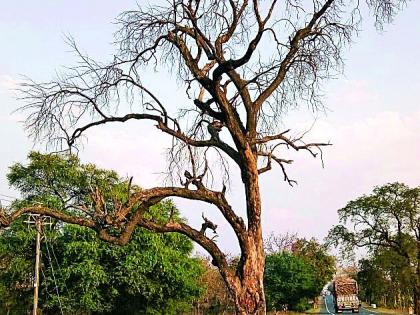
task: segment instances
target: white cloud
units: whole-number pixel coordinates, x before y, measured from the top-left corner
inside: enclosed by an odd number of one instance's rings
[[[81,153],[84,158],[104,168],[113,169],[123,176],[133,176],[136,183],[144,187],[161,184],[161,174],[165,169],[166,162],[165,149],[170,145],[170,139],[155,128],[149,123],[141,121],[129,123],[103,126],[92,130],[88,133],[88,141]]]
[[[420,117],[420,111],[416,111],[410,114],[404,114],[388,111],[383,111],[358,121],[349,122],[344,124],[321,122],[317,124],[310,138],[321,139],[330,139],[334,146],[324,149],[325,169],[321,168],[320,164],[301,153],[296,156],[295,164],[289,168],[290,174],[299,181],[298,187],[290,189],[281,184],[279,173],[269,175],[269,179],[261,185],[266,199],[265,205],[264,222],[266,233],[272,230],[282,233],[291,229],[299,232],[306,236],[316,236],[323,239],[331,225],[337,224],[337,216],[336,211],[349,201],[364,193],[369,193],[374,186],[396,181],[400,181],[412,186],[420,185]],[[278,210],[279,207],[287,210]]]
[[[372,183],[380,181],[403,180],[408,181],[413,184],[418,180],[420,173],[420,160],[418,159],[420,152],[420,110],[411,114],[404,115],[396,112],[381,112],[373,116],[360,121],[341,126],[333,126],[334,132],[332,141],[336,144],[331,150],[331,155],[328,159],[333,167],[345,169],[349,166],[348,171],[354,174],[357,173],[366,177],[366,183]]]

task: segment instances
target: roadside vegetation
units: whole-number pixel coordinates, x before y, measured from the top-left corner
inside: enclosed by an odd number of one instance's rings
[[[340,220],[340,224],[331,229],[328,239],[333,246],[340,246],[340,253],[352,253],[354,248],[365,248],[368,252],[368,256],[359,261],[357,277],[361,288],[361,297],[369,304],[373,303],[381,306],[408,310],[413,304],[416,315],[420,313],[420,187],[412,188],[404,184],[395,182],[374,188],[371,194],[362,196],[350,202],[343,208],[338,211]]]
[[[332,279],[335,272],[335,259],[327,253],[326,247],[320,244],[315,239],[307,240],[303,238],[299,238],[295,235],[283,235],[275,236],[271,235],[266,241],[266,245],[269,249],[266,256],[266,265],[264,281],[267,303],[267,310],[274,311],[279,311],[288,310],[301,312],[306,311],[317,306],[318,297],[322,289],[328,281]]]
[[[138,227],[125,247],[101,241],[95,232],[85,227],[63,223],[53,219],[43,229],[40,299],[43,314],[156,314],[226,314],[235,312],[234,300],[217,268],[213,265],[212,258],[193,256],[193,242],[185,236],[175,233],[157,234]],[[397,183],[376,187],[371,195],[360,197],[339,211],[342,224],[331,229],[329,239],[331,244],[339,245],[341,252],[351,254],[353,246],[368,247],[368,255],[359,261],[357,268],[346,269],[345,273],[357,279],[360,288],[359,297],[369,305],[407,311],[417,296],[418,265],[415,264],[417,252],[414,225],[419,219],[418,202],[419,190]],[[106,207],[108,202],[124,204],[128,199],[127,184],[133,191],[142,190],[129,179],[120,178],[115,172],[101,169],[92,164],[82,164],[76,156],[44,154],[31,152],[28,165],[18,163],[10,167],[7,177],[11,186],[20,192],[22,197],[10,206],[16,211],[33,204],[48,205],[62,211],[85,211],[78,203],[90,204],[93,209],[98,206]],[[327,247],[312,239],[303,239],[294,234],[271,235],[265,241],[265,263],[264,284],[268,313],[287,311],[291,314],[316,311],[318,296],[325,284],[332,279],[336,270],[336,259],[327,252]],[[25,314],[31,309],[33,289],[35,228],[26,222],[27,217],[21,217],[1,232],[0,243],[0,312],[6,314]],[[157,221],[185,222],[173,202],[168,199],[150,207],[149,212]],[[231,271],[236,269],[240,257],[226,257]],[[99,187],[106,198],[100,199],[92,187]],[[67,204],[70,199],[74,200],[70,209]]]
[[[194,313],[217,314],[234,311],[234,302],[219,272],[207,258],[192,256],[193,244],[187,237],[175,233],[161,234],[152,233],[145,229],[137,228],[129,243],[122,247],[101,241],[93,231],[87,228],[52,220],[50,225],[44,226],[43,230],[40,299],[43,314],[145,314],[169,314]],[[101,169],[91,164],[82,164],[76,156],[61,156],[31,152],[28,165],[16,164],[11,167],[8,176],[9,183],[22,194],[22,199],[14,201],[12,207],[16,210],[34,203],[48,204],[67,212],[66,200],[70,198],[82,200],[88,203],[98,203],[91,191],[93,185],[98,186],[107,193],[107,197],[123,203],[126,199],[126,180],[119,177],[115,172]],[[269,310],[304,311],[314,307],[315,300],[324,285],[333,275],[336,261],[327,254],[325,247],[313,240],[300,239],[295,235],[271,235],[266,241],[266,267],[264,279]],[[26,217],[22,217],[1,233],[0,241],[0,312],[7,314],[25,314],[32,308],[35,227],[25,222]],[[153,206],[150,210],[156,220],[171,220],[183,222],[175,205],[169,200]],[[235,269],[239,258],[232,256],[229,260],[230,268]],[[133,189],[142,189],[131,183]],[[78,212],[84,208],[73,207]]]
[[[200,296],[202,289],[198,280],[203,271],[203,267],[198,259],[191,257],[193,243],[185,236],[178,234],[158,234],[142,229],[137,229],[126,246],[119,246],[100,241],[96,234],[92,230],[75,225],[61,223],[53,220],[51,225],[45,225],[43,229],[40,299],[43,314],[130,314],[178,314],[191,309],[192,300]],[[70,198],[95,202],[91,197],[90,187],[94,185],[107,192],[109,197],[125,203],[126,194],[120,189],[124,182],[115,172],[100,169],[90,164],[83,165],[75,156],[65,158],[54,155],[45,155],[33,152],[29,156],[29,165],[16,164],[11,167],[8,175],[9,183],[20,192],[23,198],[14,202],[12,208],[19,209],[29,204],[40,203],[53,205],[67,212],[65,200]],[[26,218],[22,217],[3,232],[0,238],[0,314],[27,314],[32,305],[35,244],[35,227],[24,222]],[[150,210],[157,220],[167,220],[170,215],[172,220],[181,222],[178,211],[170,200],[153,206]]]

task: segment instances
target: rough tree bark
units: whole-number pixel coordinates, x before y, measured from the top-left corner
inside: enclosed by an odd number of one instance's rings
[[[26,82],[22,87],[24,105],[22,109],[28,113],[27,127],[36,140],[47,139],[59,146],[64,140],[71,148],[88,129],[115,122],[150,121],[162,132],[173,138],[173,145],[170,149],[169,173],[176,179],[170,187],[156,187],[132,193],[126,205],[116,204],[111,212],[109,202],[105,205],[99,191],[92,192],[93,204],[75,204],[71,206],[79,212],[67,213],[37,205],[12,212],[3,210],[0,216],[0,224],[5,227],[22,214],[29,212],[45,214],[67,222],[95,229],[101,239],[122,245],[129,241],[131,234],[137,226],[160,233],[175,232],[185,234],[209,252],[234,298],[238,314],[265,314],[265,302],[263,284],[264,258],[261,219],[261,201],[259,177],[275,164],[280,168],[284,180],[291,185],[295,183],[288,175],[285,168],[293,160],[283,157],[286,149],[305,151],[316,158],[327,143],[305,143],[303,135],[293,136],[290,130],[282,130],[280,122],[285,109],[305,103],[314,110],[321,106],[320,84],[342,68],[341,51],[357,30],[361,3],[352,1],[316,0],[305,2],[244,0],[208,1],[177,0],[167,2],[163,5],[125,12],[119,16],[120,31],[116,34],[117,50],[114,60],[108,64],[99,63],[80,53],[76,45],[70,41],[82,61],[67,74],[49,83]],[[145,215],[151,205],[171,196],[202,201],[216,206],[232,228],[238,240],[241,253],[236,272],[230,270],[225,255],[213,240],[197,229],[183,223],[157,223]],[[240,170],[246,198],[247,223],[232,209],[225,196],[226,189],[224,183],[209,184],[208,155],[211,150],[223,160],[228,160]],[[170,106],[155,93],[142,74],[146,67],[153,69],[164,66],[177,75],[177,80],[185,90],[191,105],[177,116],[171,113]],[[367,5],[373,8],[377,25],[390,21],[404,1],[398,0],[368,0]],[[110,235],[109,228],[120,232],[120,236]],[[224,185],[221,190],[214,190],[215,184]],[[173,184],[180,179],[181,185]]]

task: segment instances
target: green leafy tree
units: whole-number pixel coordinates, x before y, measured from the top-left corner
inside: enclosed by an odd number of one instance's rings
[[[315,281],[318,289],[313,297],[314,298],[319,295],[319,293],[324,286],[332,279],[335,273],[336,269],[336,265],[335,258],[328,254],[326,245],[319,244],[315,239],[305,240],[307,239],[303,238],[297,240],[292,246],[291,250],[293,254],[298,256],[304,259],[315,271]]]
[[[316,285],[318,289],[314,290],[314,294],[311,298],[315,300],[324,286],[326,284],[332,279],[336,269],[336,262],[334,257],[328,254],[327,249],[327,245],[321,244],[314,239],[308,240],[304,238],[299,238],[297,234],[289,233],[277,235],[271,233],[265,241],[265,249],[268,255],[269,255],[281,252],[287,252],[303,259],[307,264],[311,266],[314,271]]]
[[[375,303],[379,305],[382,297],[385,296],[387,288],[388,281],[385,277],[385,273],[380,270],[372,259],[360,259],[359,263],[357,275],[357,280],[359,287],[359,298],[369,303],[370,304]]]
[[[393,254],[396,259],[405,261],[405,266],[410,266],[410,270],[412,281],[410,285],[416,314],[420,314],[420,188],[412,188],[400,183],[391,183],[374,189],[372,194],[363,196],[349,203],[343,208],[338,211],[341,224],[334,227],[330,230],[328,238],[331,244],[344,246],[343,252],[350,251],[355,247],[364,247],[372,252]]]
[[[301,257],[292,254],[287,252],[279,252],[266,256],[266,266],[265,270],[264,281],[268,310],[281,310],[286,304],[290,310],[304,311],[309,307],[308,300],[319,293],[320,289],[316,282],[315,269]]]
[[[27,228],[22,219],[19,219],[12,224],[11,228],[7,229],[0,234],[0,313],[9,314],[26,314],[28,310],[28,306],[32,304],[33,280],[34,272],[33,268],[34,260],[34,247],[35,232]]]
[[[189,257],[193,248],[192,242],[185,236],[178,234],[156,234],[143,229],[136,229],[131,237],[131,242],[123,247],[101,242],[94,231],[83,227],[72,225],[61,225],[57,223],[51,231],[44,230],[45,241],[43,243],[43,274],[40,301],[45,313],[58,314],[60,303],[66,313],[87,312],[121,314],[177,314],[190,308],[192,300],[198,297],[201,291],[198,280],[203,270],[197,260]],[[8,177],[10,184],[21,191],[23,199],[15,202],[13,206],[17,211],[29,205],[53,205],[66,213],[87,210],[79,206],[77,202],[91,203],[93,208],[99,203],[106,208],[108,201],[125,203],[129,192],[140,189],[127,181],[120,179],[115,172],[98,169],[93,165],[84,165],[74,156],[45,155],[33,152],[29,155],[30,163],[26,166],[18,164],[11,167]],[[0,257],[3,268],[0,272],[0,286],[14,288],[7,298],[15,305],[23,300],[18,301],[19,296],[25,296],[27,305],[31,303],[29,298],[32,290],[34,231],[30,229],[19,220],[14,222],[10,228],[4,231],[0,238]],[[148,211],[158,221],[168,221],[181,222],[178,211],[170,200],[153,205]],[[96,196],[101,188],[101,200]]]
[[[402,257],[390,249],[378,249],[371,253],[367,259],[363,259],[359,261],[359,269],[357,275],[360,291],[360,297],[364,299],[370,303],[374,303],[382,306],[407,310],[411,303],[412,297],[412,289],[415,284],[416,279],[413,277],[411,267],[407,264],[407,260]]]
[[[60,248],[60,254],[61,276],[59,288],[64,294],[62,304],[67,305],[69,314],[74,310],[86,310],[98,312],[110,312],[114,314],[178,314],[186,310],[190,309],[192,300],[198,297],[201,290],[198,280],[202,270],[197,260],[188,257],[192,249],[192,244],[189,240],[182,236],[170,234],[164,236],[141,230],[135,232],[131,241],[127,246],[121,247],[101,242],[93,231],[75,226],[66,226],[63,235],[57,239],[55,248]],[[58,307],[58,301],[55,297],[48,305],[53,309]],[[50,276],[48,283],[50,291],[54,297],[53,280]]]

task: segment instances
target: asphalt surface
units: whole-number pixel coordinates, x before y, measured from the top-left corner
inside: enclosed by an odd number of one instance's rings
[[[326,295],[322,304],[321,302],[321,307],[320,314],[329,314],[334,315],[336,314],[334,309],[333,298],[331,295]],[[389,315],[389,314],[377,312],[377,311],[368,310],[364,308],[361,308],[359,314],[362,315]],[[346,312],[342,314],[352,314],[351,310],[350,312]]]

